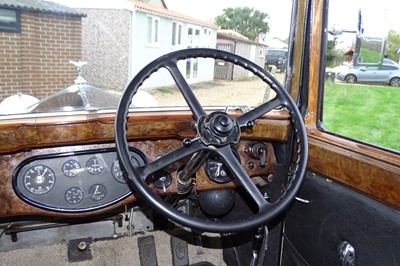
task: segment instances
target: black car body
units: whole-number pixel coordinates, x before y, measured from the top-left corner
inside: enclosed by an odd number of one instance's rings
[[[275,48],[269,48],[267,51],[265,59],[265,64],[267,68],[267,69],[273,66],[275,66],[278,71],[283,72],[286,67],[286,64],[288,51],[287,49]]]

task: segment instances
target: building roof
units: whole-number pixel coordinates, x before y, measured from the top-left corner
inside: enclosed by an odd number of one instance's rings
[[[267,39],[263,42],[271,48],[286,49],[288,49],[288,44],[278,39],[274,38],[271,39],[269,38]]]
[[[224,35],[238,38],[239,39],[248,40],[250,39],[245,36],[234,30],[226,29],[220,29],[219,28],[218,33],[220,33]]]
[[[235,32],[235,35],[233,32],[235,31],[218,30],[217,33],[217,40],[219,39],[223,39],[230,40],[236,42],[246,43],[251,44],[268,47],[268,45],[258,42],[250,40],[247,38],[238,33]]]
[[[16,9],[21,10],[34,12],[47,13],[63,15],[72,16],[85,16],[85,14],[63,5],[53,2],[45,0],[0,0],[0,8]]]
[[[159,15],[170,17],[180,20],[187,21],[200,25],[209,27],[214,28],[218,28],[217,26],[211,23],[206,22],[177,12],[160,7],[144,3],[137,0],[130,0],[134,5],[136,9],[137,9],[152,13]]]

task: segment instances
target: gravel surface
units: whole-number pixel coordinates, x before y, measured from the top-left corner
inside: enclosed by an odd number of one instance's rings
[[[233,106],[237,105],[258,106],[263,100],[265,96],[268,100],[274,97],[275,93],[270,89],[268,85],[258,78],[250,78],[252,79],[230,81],[220,80],[216,80],[209,82],[189,84],[200,103],[204,106],[211,106],[216,105],[221,106]],[[158,102],[160,106],[187,106],[181,94],[176,86],[166,87],[148,90],[148,92],[154,96]],[[283,74],[277,74],[276,78],[282,82],[283,78]]]

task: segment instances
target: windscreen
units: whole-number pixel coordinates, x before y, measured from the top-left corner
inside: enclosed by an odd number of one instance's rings
[[[152,61],[163,55],[184,49],[197,48],[208,48],[221,50],[236,54],[254,63],[272,74],[282,84],[285,79],[285,68],[266,65],[266,55],[268,50],[288,48],[291,7],[291,1],[285,0],[276,5],[271,1],[250,1],[247,6],[240,1],[186,1],[168,0],[138,1],[134,0],[100,1],[83,1],[63,0],[45,1],[33,0],[23,4],[14,0],[0,2],[0,48],[1,59],[0,84],[0,117],[5,117],[16,114],[30,114],[82,112],[114,111],[124,90],[139,71]],[[179,70],[202,105],[213,107],[241,106],[254,107],[274,97],[274,92],[252,73],[234,64],[208,58],[190,58],[176,62]],[[172,108],[188,106],[168,70],[162,68],[150,76],[140,87],[131,104],[132,109]]]

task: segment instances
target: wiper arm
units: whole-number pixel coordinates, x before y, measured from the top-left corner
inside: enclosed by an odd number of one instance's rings
[[[249,111],[254,108],[248,106],[226,106],[224,110],[225,114],[226,113],[230,110],[238,111],[242,113],[245,113]]]

